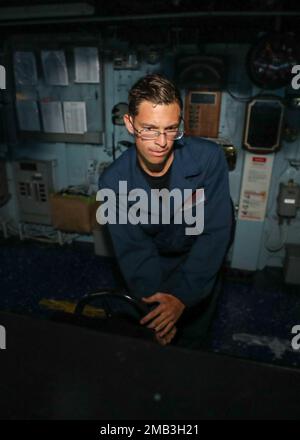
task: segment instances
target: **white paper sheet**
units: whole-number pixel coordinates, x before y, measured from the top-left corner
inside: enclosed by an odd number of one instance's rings
[[[264,155],[256,155],[247,152],[245,156],[244,168],[239,210],[239,219],[241,220],[264,221],[266,210],[272,173],[274,157],[274,154]]]
[[[100,79],[100,68],[99,64],[98,51],[96,47],[78,47],[74,48],[75,68],[75,82],[80,83],[99,83]]]
[[[45,51],[44,49],[41,53],[44,75],[46,82],[50,85],[55,85],[66,86],[69,84],[67,67],[65,55],[64,51]]]
[[[68,101],[63,103],[64,115],[65,129],[66,133],[81,134],[85,133],[87,131],[86,108],[86,102],[70,102]]]
[[[36,62],[34,53],[29,51],[15,51],[14,54],[14,71],[16,84],[23,85],[36,85],[38,80],[37,75]]]
[[[65,133],[62,111],[62,107],[61,102],[57,101],[50,102],[40,102],[43,124],[44,132],[49,133]]]

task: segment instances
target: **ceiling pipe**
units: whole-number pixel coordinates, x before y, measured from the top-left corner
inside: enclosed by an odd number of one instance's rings
[[[29,19],[39,19],[59,17],[86,16],[92,16],[95,12],[95,8],[91,4],[80,2],[82,3],[75,3],[59,4],[55,3],[49,4],[31,5],[7,7],[0,7],[0,15],[1,21],[12,20],[16,21],[20,20],[24,20],[25,16]]]
[[[139,21],[156,20],[175,19],[198,18],[236,17],[240,18],[259,17],[291,17],[300,16],[300,11],[223,11],[202,11],[198,12],[173,13],[138,15],[116,16],[100,17],[96,16],[92,17],[58,18],[31,20],[26,20],[0,21],[0,26],[4,27],[20,25],[24,26],[28,25],[51,24],[78,23],[111,23],[118,22]],[[1,15],[1,7],[0,9],[0,17]]]

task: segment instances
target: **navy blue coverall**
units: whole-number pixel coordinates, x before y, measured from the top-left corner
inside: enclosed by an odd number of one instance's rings
[[[157,292],[170,293],[182,301],[187,307],[182,319],[178,320],[179,328],[181,321],[183,330],[187,329],[186,338],[194,337],[200,339],[207,329],[216,302],[209,297],[213,289],[216,277],[228,248],[232,231],[232,208],[228,180],[228,169],[224,153],[221,147],[215,143],[204,139],[192,137],[186,137],[174,143],[174,156],[169,183],[169,190],[176,188],[182,190],[204,188],[204,231],[198,235],[185,235],[186,224],[161,224],[157,225],[145,224],[109,224],[108,226],[114,249],[121,271],[130,293],[137,297],[149,296]],[[99,188],[109,188],[118,193],[120,181],[127,181],[128,192],[135,188],[143,188],[150,195],[150,186],[137,163],[136,147],[131,147],[104,171],[99,181]],[[184,315],[189,316],[189,311],[192,311],[190,321],[198,321],[196,328]]]

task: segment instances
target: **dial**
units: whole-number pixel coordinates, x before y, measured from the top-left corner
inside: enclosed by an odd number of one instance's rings
[[[248,71],[253,83],[262,88],[267,89],[275,89],[283,87],[291,83],[292,73],[291,71],[293,66],[299,64],[299,48],[297,45],[293,34],[271,34],[263,37],[251,48],[248,54]]]

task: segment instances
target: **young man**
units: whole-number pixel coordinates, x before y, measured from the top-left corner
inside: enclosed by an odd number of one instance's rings
[[[173,189],[183,194],[181,207],[170,197],[167,204],[159,197],[159,208],[167,207],[170,211],[170,221],[164,222],[160,213],[159,220],[154,221],[153,209],[150,205],[146,217],[149,221],[140,221],[124,221],[110,222],[108,226],[117,259],[128,288],[131,294],[142,299],[145,303],[153,308],[140,322],[155,330],[158,341],[164,345],[177,340],[178,345],[193,347],[199,347],[204,342],[215,305],[216,299],[211,293],[230,240],[232,224],[232,211],[228,183],[228,168],[223,151],[217,144],[203,139],[184,137],[181,129],[182,115],[182,101],[179,93],[174,84],[161,75],[153,74],[141,78],[129,91],[129,112],[124,118],[127,129],[135,138],[135,146],[123,153],[102,175],[99,182],[99,189],[112,189],[119,202],[125,195],[120,193],[119,182],[125,182],[127,194],[142,190],[151,198],[151,190],[164,190],[167,197]],[[204,216],[204,227],[189,235],[187,222],[183,218],[181,223],[175,219],[176,215],[190,209],[197,216]],[[128,210],[132,205],[132,197],[128,197],[128,204],[123,210]],[[198,226],[202,221],[193,217]],[[187,201],[185,194],[192,195]]]

